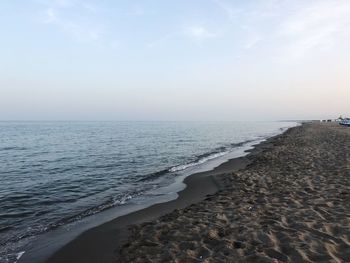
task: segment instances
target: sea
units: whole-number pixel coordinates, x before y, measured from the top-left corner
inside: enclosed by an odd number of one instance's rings
[[[298,125],[294,122],[263,122],[258,122],[0,122],[0,262],[14,263],[26,252],[26,248],[43,234],[70,224],[79,225],[80,221],[110,209],[117,209],[127,205],[146,203],[156,197],[176,194],[181,188],[171,187],[172,191],[162,190],[180,183],[185,176],[203,170],[209,170],[232,157],[234,153],[241,152],[266,139],[281,133],[290,127]]]

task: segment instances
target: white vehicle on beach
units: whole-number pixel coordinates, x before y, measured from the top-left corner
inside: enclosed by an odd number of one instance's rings
[[[346,118],[342,120],[338,123],[341,125],[348,126],[350,126],[350,118]]]

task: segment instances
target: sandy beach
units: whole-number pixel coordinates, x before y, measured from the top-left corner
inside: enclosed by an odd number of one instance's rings
[[[177,210],[157,220],[131,227],[132,233],[128,241],[120,250],[121,262],[350,262],[350,129],[330,124],[307,124],[290,130],[273,141],[274,147],[254,157],[253,163],[246,169],[233,173],[228,173],[221,176],[224,186],[222,190],[201,202],[181,210]]]
[[[47,262],[349,262],[350,255],[350,129],[336,124],[319,124],[313,123],[291,128],[285,133],[257,146],[250,155],[232,160],[209,172],[197,174],[186,179],[187,188],[179,193],[179,198],[173,201],[156,205],[119,218],[86,232],[54,254]]]

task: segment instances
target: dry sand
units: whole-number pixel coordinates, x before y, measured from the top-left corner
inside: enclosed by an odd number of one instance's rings
[[[222,189],[204,200],[183,209],[178,209],[153,221],[131,226],[128,240],[119,250],[119,262],[350,262],[350,128],[334,124],[306,124],[289,130],[273,140],[274,146],[254,156],[253,161],[246,169],[220,175]]]

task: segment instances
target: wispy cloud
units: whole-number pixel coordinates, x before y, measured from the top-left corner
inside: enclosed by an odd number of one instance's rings
[[[252,35],[250,36],[249,36],[243,46],[245,50],[246,49],[251,49],[257,46],[258,44],[262,39],[260,36],[256,35]]]
[[[158,47],[171,40],[181,39],[185,38],[189,38],[195,41],[196,42],[201,42],[203,41],[211,38],[215,38],[219,36],[218,32],[209,31],[208,29],[203,26],[192,25],[190,26],[186,26],[179,30],[176,30],[163,35],[147,44],[147,47],[151,48]]]
[[[218,33],[214,32],[211,31],[204,27],[205,26],[191,25],[193,26],[189,26],[185,27],[184,32],[186,35],[196,40],[202,40],[210,38],[214,38],[218,36]]]
[[[288,42],[287,48],[289,53],[296,58],[304,56],[306,53],[319,50],[323,50],[332,48],[345,38],[345,39],[349,40],[350,14],[350,1],[344,0],[326,0],[322,1],[317,1],[305,7],[304,6],[297,9],[295,13],[285,19],[279,29],[279,36]]]
[[[239,8],[235,7],[231,4],[228,3],[228,2],[220,0],[213,0],[213,1],[219,8],[223,10],[230,19],[238,17],[242,12],[243,10]]]
[[[72,37],[76,40],[85,42],[88,41],[94,41],[99,40],[102,34],[102,29],[90,23],[83,22],[68,16],[65,14],[67,11],[71,11],[71,9],[77,12],[95,12],[96,10],[93,6],[87,3],[81,3],[75,0],[57,0],[46,3],[41,3],[47,6],[45,10],[44,10],[43,14],[42,23],[54,26]]]
[[[225,0],[212,0],[226,15],[231,24],[228,34],[236,34],[243,43],[242,45],[243,49],[249,49],[257,47],[263,41],[266,43],[271,43],[270,48],[274,47],[274,52],[280,53],[279,57],[299,59],[317,52],[334,49],[338,45],[345,42],[350,42],[350,1],[346,0],[319,0],[315,1],[287,0],[283,1],[275,0],[254,1],[254,4],[249,4],[238,7],[231,1]]]
[[[232,43],[232,52],[248,52],[254,56],[255,52],[287,58],[300,58],[315,52],[334,48],[344,40],[350,41],[350,0],[311,0],[306,2],[302,0],[257,0],[244,3],[228,0],[211,0],[212,6],[221,15],[216,19],[209,20],[207,16],[195,13],[195,17],[185,17],[180,19],[177,15],[170,19],[177,19],[168,24],[154,25],[146,28],[151,32],[141,43],[146,43],[147,47],[157,47],[171,41],[174,45],[182,39],[189,39],[194,43],[205,43],[210,40],[216,39],[222,43]],[[116,28],[115,24],[118,20],[105,20],[99,9],[90,2],[81,0],[32,0],[40,3],[42,7],[42,22],[53,26],[75,39],[80,41],[91,42],[103,41],[107,42],[105,28]],[[119,15],[125,19],[129,16],[137,16],[134,20],[143,21],[147,24],[144,7],[137,5],[130,4],[123,7]],[[149,41],[149,36],[154,37],[154,41]],[[162,18],[162,22],[168,23],[167,19]],[[135,34],[136,37],[144,34]],[[121,42],[117,41],[119,47]],[[162,33],[157,37],[158,32]],[[150,10],[146,10],[148,15]]]
[[[48,24],[53,23],[57,21],[57,16],[56,18],[55,10],[53,8],[49,8],[47,9],[46,9],[45,13],[45,17],[43,21],[43,22]]]

